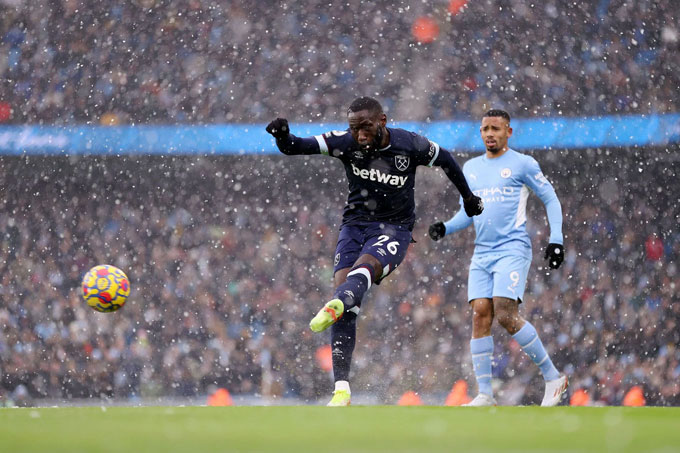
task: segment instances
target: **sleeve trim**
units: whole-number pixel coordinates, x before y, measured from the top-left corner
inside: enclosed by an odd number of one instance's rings
[[[328,146],[323,136],[321,135],[317,135],[313,137],[317,140],[320,149],[320,153],[325,155],[329,155],[329,151]]]
[[[434,148],[434,153],[432,158],[428,164],[427,167],[432,167],[439,154],[440,149],[439,145],[435,142],[429,141],[431,152]]]

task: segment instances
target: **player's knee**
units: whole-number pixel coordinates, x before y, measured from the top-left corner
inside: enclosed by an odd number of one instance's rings
[[[472,304],[473,314],[473,321],[484,322],[488,321],[490,323],[494,315],[493,306],[489,303],[479,302],[475,302]]]
[[[475,331],[481,331],[479,330],[485,331],[490,329],[493,321],[493,317],[489,315],[484,317],[482,316],[473,316],[473,322]]]
[[[481,314],[473,315],[473,333],[478,334],[482,334],[487,335],[491,328],[493,320],[493,315],[489,312],[486,316],[482,316]]]
[[[369,268],[371,272],[373,278],[372,282],[374,282],[382,276],[383,269],[382,265],[379,260],[375,257],[369,254],[364,254],[356,261],[351,271],[350,272],[354,270],[359,267],[363,266]]]

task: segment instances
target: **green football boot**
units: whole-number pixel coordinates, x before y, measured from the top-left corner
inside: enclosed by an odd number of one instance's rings
[[[315,332],[322,332],[341,318],[344,312],[344,303],[339,299],[333,299],[325,304],[325,305],[310,322],[310,329]]]
[[[329,407],[335,407],[350,406],[351,400],[351,392],[344,390],[335,390],[333,394],[333,398],[331,400],[327,405]]]

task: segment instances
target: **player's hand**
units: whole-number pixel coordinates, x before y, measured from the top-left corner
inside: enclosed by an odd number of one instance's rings
[[[469,218],[478,215],[482,213],[484,209],[484,204],[482,199],[476,195],[472,194],[469,198],[463,200],[464,209]]]
[[[442,238],[446,235],[446,229],[444,223],[439,221],[429,226],[429,232],[428,230],[429,235],[432,240],[437,241]]]
[[[548,264],[551,269],[558,269],[564,260],[564,249],[563,245],[558,244],[554,243],[549,243],[546,249],[544,258],[548,260]]]
[[[284,139],[290,135],[290,131],[287,119],[283,118],[277,118],[269,123],[266,128],[266,131],[272,135],[277,139]]]

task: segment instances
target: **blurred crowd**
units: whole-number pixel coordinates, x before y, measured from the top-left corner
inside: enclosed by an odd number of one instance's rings
[[[309,402],[326,401],[333,387],[324,350],[327,334],[311,334],[307,321],[332,294],[332,259],[347,188],[341,164],[324,157],[247,156],[223,157],[1,157],[0,187],[11,187],[0,200],[0,403],[30,404],[34,399],[195,397],[222,386],[234,394],[272,399],[290,397]],[[556,365],[570,376],[571,390],[585,389],[593,404],[619,405],[630,386],[641,386],[648,405],[680,405],[680,306],[677,287],[680,244],[677,178],[671,164],[674,154],[664,150],[548,151],[535,154],[562,200],[567,257],[558,271],[547,270],[541,257],[549,234],[542,205],[535,196],[530,197],[529,224],[535,256],[521,313],[536,325]],[[359,323],[352,379],[353,391],[392,405],[404,391],[414,390],[440,405],[454,382],[464,378],[476,390],[469,354],[471,314],[466,302],[467,272],[474,234],[470,229],[435,243],[426,236],[427,226],[436,219],[445,220],[457,210],[458,194],[440,169],[422,169],[416,178],[418,219],[406,261],[385,282],[369,291]],[[494,325],[496,348],[494,371],[500,405],[539,403],[544,388],[538,370],[503,330]],[[81,298],[80,279],[91,266],[106,263],[121,267],[131,279],[132,293],[126,305],[118,312],[103,315],[90,309]]]
[[[113,124],[264,122],[279,114],[298,121],[343,121],[348,100],[362,94],[384,98],[389,117],[399,120],[436,120],[477,117],[491,105],[512,110],[518,116],[591,115],[676,112],[680,110],[680,33],[676,0],[603,0],[583,2],[505,0],[485,1],[443,0],[431,2],[309,0],[301,6],[289,1],[140,0],[126,1],[68,0],[0,0],[0,124]]]

